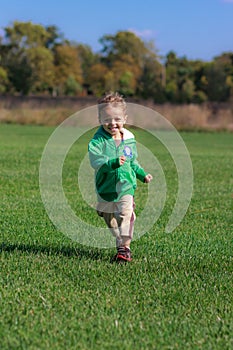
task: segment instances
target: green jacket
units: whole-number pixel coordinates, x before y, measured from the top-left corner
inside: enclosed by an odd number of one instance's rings
[[[123,129],[123,138],[118,147],[111,135],[104,130],[102,125],[97,131],[88,146],[89,156],[91,166],[95,169],[95,183],[99,201],[117,201],[124,195],[129,194],[133,195],[137,186],[136,178],[143,182],[145,177],[147,174],[137,161],[137,153],[136,142],[133,134],[128,129]],[[126,156],[126,162],[120,167],[119,158],[122,154]]]

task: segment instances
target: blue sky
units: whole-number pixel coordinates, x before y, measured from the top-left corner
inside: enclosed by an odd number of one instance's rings
[[[12,24],[14,20],[27,21],[44,25],[56,25],[67,39],[90,45],[96,53],[101,47],[98,41],[105,34],[115,34],[121,30],[129,30],[133,31],[144,40],[153,40],[160,55],[165,55],[172,49],[179,57],[185,56],[189,59],[199,59],[207,61],[220,54],[227,51],[233,51],[233,0],[133,0],[101,1],[73,0],[60,1],[50,0],[41,0],[37,1],[27,0],[0,0],[0,19],[1,35],[3,28]]]

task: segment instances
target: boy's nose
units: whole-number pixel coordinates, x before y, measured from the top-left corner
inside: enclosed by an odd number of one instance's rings
[[[113,118],[110,122],[110,124],[116,124],[115,118],[114,120]]]

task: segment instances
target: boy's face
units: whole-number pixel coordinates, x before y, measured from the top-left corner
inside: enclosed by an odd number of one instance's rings
[[[113,137],[119,135],[126,121],[127,116],[125,114],[122,108],[120,107],[106,106],[106,108],[102,109],[101,113],[99,117],[99,120],[103,127],[105,131],[112,135]]]

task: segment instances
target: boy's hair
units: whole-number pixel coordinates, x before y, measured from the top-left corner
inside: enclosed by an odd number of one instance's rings
[[[110,93],[105,93],[98,101],[98,109],[99,117],[101,112],[101,111],[109,105],[113,106],[114,107],[121,107],[124,112],[125,115],[126,113],[127,105],[122,95],[121,95],[117,92],[108,92]]]

